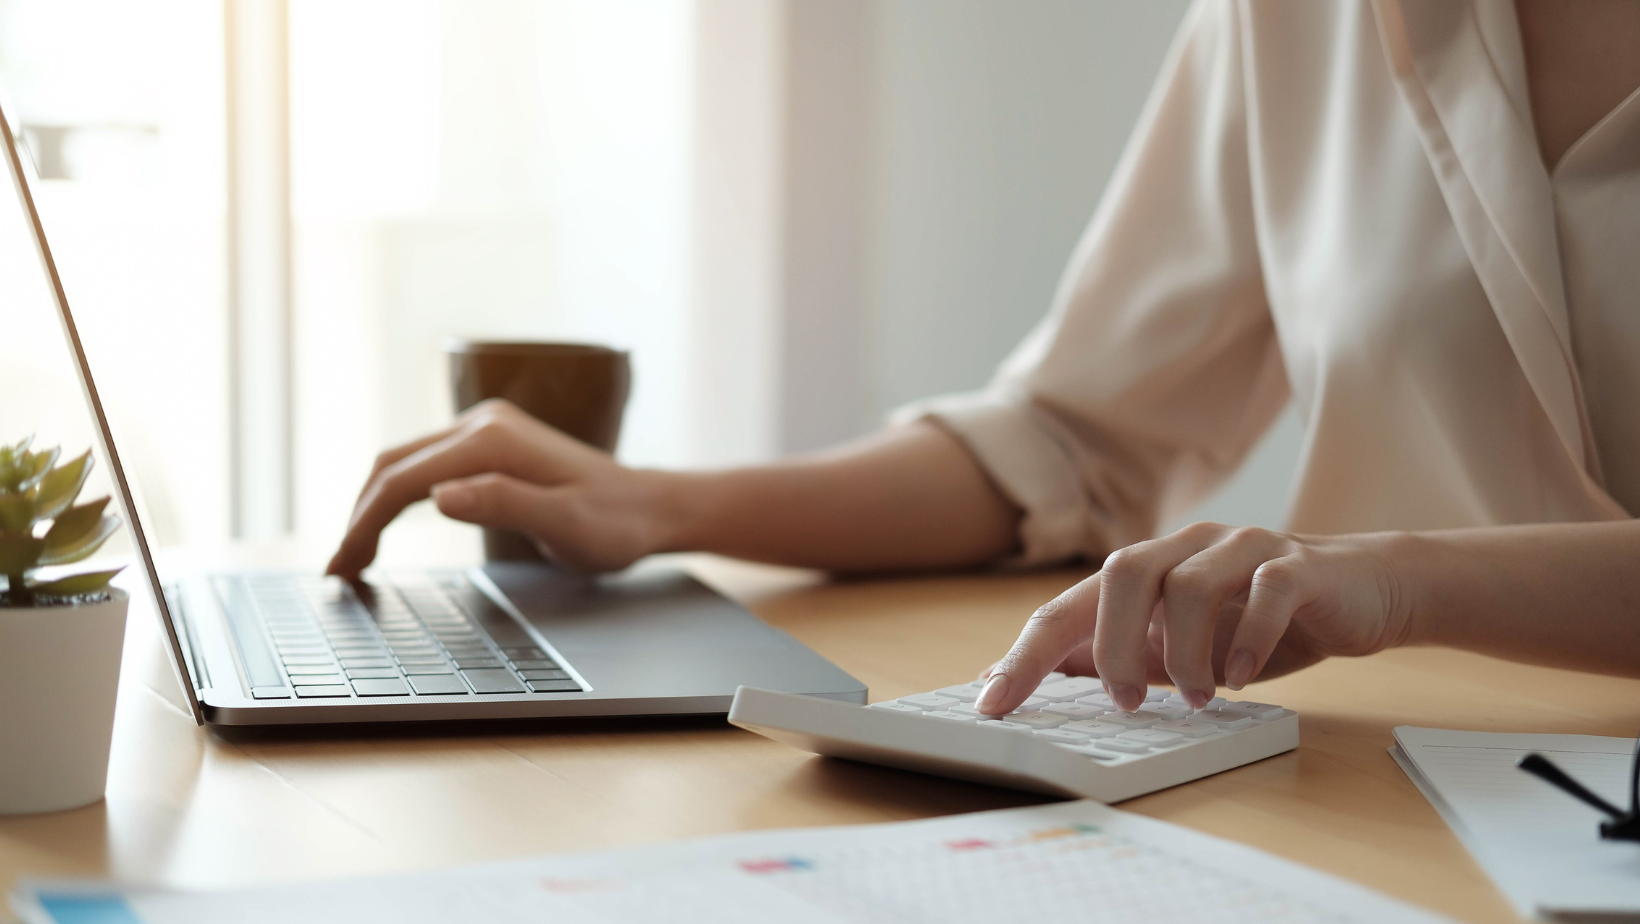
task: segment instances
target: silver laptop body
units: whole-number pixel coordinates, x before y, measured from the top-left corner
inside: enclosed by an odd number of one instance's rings
[[[37,249],[138,557],[142,579],[151,592],[179,678],[197,722],[236,725],[409,721],[526,717],[727,713],[736,688],[742,684],[863,704],[867,687],[793,639],[677,569],[640,566],[617,575],[586,576],[534,563],[493,563],[474,569],[384,575],[357,586],[308,574],[272,570],[176,574],[157,557],[123,465],[36,208],[32,188],[32,164],[19,153],[17,124],[0,108],[7,164]]]

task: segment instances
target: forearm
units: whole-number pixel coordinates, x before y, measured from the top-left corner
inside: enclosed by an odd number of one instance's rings
[[[1542,665],[1640,677],[1640,520],[1603,523],[1534,525],[1409,534],[1394,540],[1394,570],[1401,576],[1411,610],[1409,642],[1445,645]]]
[[[771,465],[702,473],[648,472],[657,500],[656,551],[699,550],[759,561],[847,572],[954,567],[978,564],[1000,557],[1016,546],[1019,514],[955,438],[933,424],[923,422],[896,428],[824,454]]]

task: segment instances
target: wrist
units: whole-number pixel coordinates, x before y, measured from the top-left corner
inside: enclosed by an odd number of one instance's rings
[[[1427,535],[1414,532],[1397,532],[1389,534],[1382,552],[1382,559],[1388,574],[1388,582],[1393,590],[1389,596],[1390,618],[1397,629],[1391,634],[1389,647],[1440,645],[1439,606],[1435,600],[1439,586],[1438,576],[1442,570],[1440,544]]]
[[[704,529],[708,521],[707,513],[711,505],[705,498],[710,478],[708,474],[646,469],[631,472],[637,482],[639,505],[645,520],[646,554],[704,550],[708,544]]]

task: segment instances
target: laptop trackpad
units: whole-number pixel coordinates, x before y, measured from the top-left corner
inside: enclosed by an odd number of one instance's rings
[[[628,686],[655,687],[660,695],[675,695],[686,689],[698,693],[731,693],[737,684],[774,683],[779,690],[808,686],[807,678],[827,689],[835,680],[803,677],[816,669],[827,675],[840,672],[785,634],[766,625],[740,606],[679,569],[649,568],[597,576],[575,574],[549,565],[529,563],[490,563],[482,570],[541,634],[589,681],[595,691],[613,693],[612,684],[621,686],[621,696],[639,693]]]

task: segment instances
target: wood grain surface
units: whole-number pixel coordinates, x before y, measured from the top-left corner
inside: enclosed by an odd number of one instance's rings
[[[0,820],[0,889],[22,876],[113,876],[132,881],[205,888],[417,870],[548,852],[588,850],[763,828],[889,821],[1037,803],[1043,797],[808,755],[713,720],[601,720],[243,733],[198,729],[180,708],[148,614],[133,614],[106,800],[81,810]],[[1394,725],[1631,736],[1640,724],[1640,681],[1578,675],[1439,650],[1401,650],[1365,660],[1334,660],[1294,676],[1251,686],[1246,697],[1286,705],[1301,713],[1302,743],[1294,752],[1125,803],[1120,807],[1241,842],[1333,873],[1465,921],[1518,920],[1457,841],[1386,753]],[[1005,649],[1030,611],[1083,575],[1067,571],[1018,575],[976,574],[828,582],[810,574],[689,556],[696,572],[870,685],[873,701],[969,679]]]

